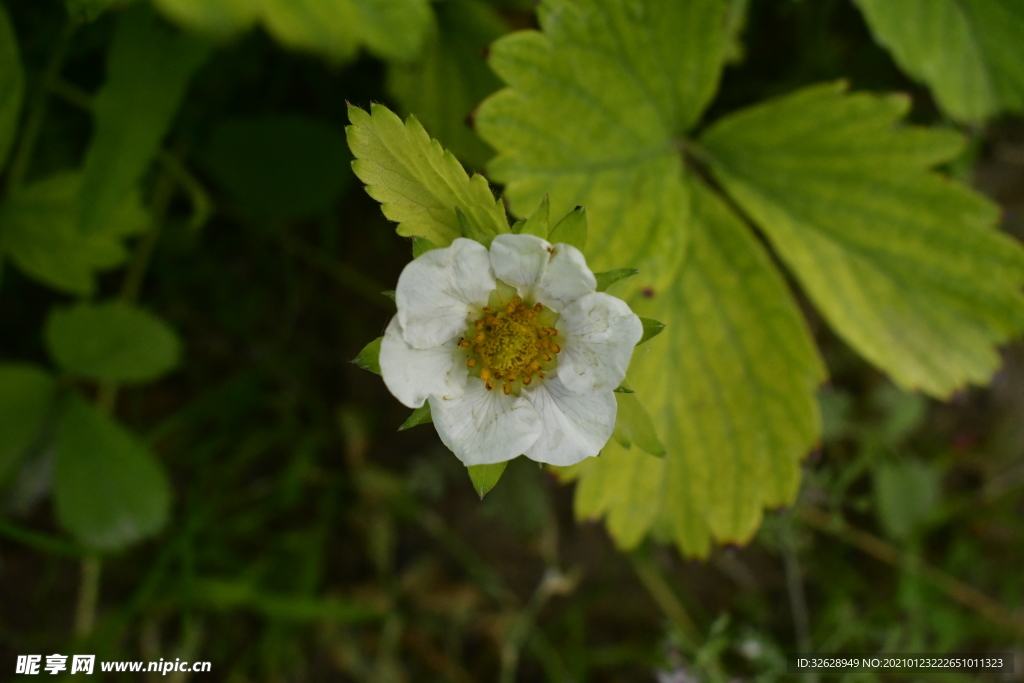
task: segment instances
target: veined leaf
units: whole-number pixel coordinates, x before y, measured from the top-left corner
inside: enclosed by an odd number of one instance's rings
[[[10,150],[18,128],[22,103],[24,95],[24,75],[16,36],[4,7],[0,4],[0,172],[5,167]]]
[[[953,158],[962,146],[960,135],[947,131],[895,126],[910,106],[904,96],[845,95],[842,83],[815,87],[735,113],[710,128],[701,139],[711,156],[713,172],[742,208],[760,224],[781,256],[838,334],[870,361],[888,372],[899,385],[943,398],[968,382],[985,383],[1001,362],[994,345],[1024,330],[1024,250],[993,228],[999,216],[997,207],[966,187],[929,171],[929,167]]]
[[[1016,0],[856,0],[878,41],[889,49],[898,63],[906,72],[930,86],[941,107],[956,118],[963,120],[983,120],[1005,111],[1024,112],[1024,3]]]
[[[137,188],[127,194],[113,210],[97,233],[86,235],[79,232],[81,175],[77,173],[60,173],[27,186],[14,188],[0,208],[0,246],[20,269],[31,277],[59,290],[85,296],[91,295],[95,288],[95,272],[118,266],[126,260],[127,252],[123,244],[123,238],[149,228],[149,217],[142,206]]]
[[[508,463],[507,461],[492,464],[468,466],[467,471],[475,489],[480,497],[482,499],[493,489],[504,472]]]
[[[616,0],[545,0],[538,9],[543,32],[521,31],[500,39],[492,46],[490,64],[509,86],[482,103],[476,118],[478,132],[500,153],[488,167],[494,179],[504,184],[514,214],[525,217],[550,192],[551,214],[561,217],[580,204],[588,208],[591,235],[588,262],[597,271],[626,266],[642,268],[645,284],[658,286],[657,276],[668,278],[684,253],[687,199],[682,179],[683,169],[675,138],[694,125],[716,89],[726,48],[726,3],[718,0],[623,2]],[[661,269],[649,266],[647,258],[665,264]]]
[[[575,506],[580,519],[606,515],[610,532],[622,548],[635,547],[656,523],[666,528],[686,555],[706,556],[710,540],[744,542],[757,530],[764,507],[790,504],[799,490],[799,463],[818,438],[820,417],[814,391],[826,374],[799,310],[765,250],[721,200],[700,183],[693,182],[692,240],[686,263],[671,286],[650,296],[635,296],[630,303],[638,313],[672,321],[661,335],[636,351],[630,370],[630,385],[637,390],[668,453],[659,459],[610,441],[599,458],[590,459],[560,476],[580,479]]]
[[[247,29],[260,21],[278,41],[289,47],[316,52],[336,61],[351,59],[360,45],[366,45],[372,52],[384,58],[408,61],[417,58],[430,24],[430,8],[427,0],[154,0],[155,4],[170,18],[192,29],[220,36],[228,36]]]
[[[489,44],[507,31],[507,27],[488,4],[479,0],[447,0],[433,5],[435,21],[422,54],[415,62],[396,62],[389,65],[388,87],[402,105],[405,112],[414,112],[430,134],[468,165],[479,168],[493,155],[493,150],[481,140],[471,128],[468,121],[475,107],[486,97],[500,88],[501,83],[485,62],[483,54]]]
[[[109,302],[101,304],[82,303],[70,308],[57,308],[52,311],[46,325],[45,335],[48,349],[55,362],[65,370],[75,375],[99,381],[144,382],[157,378],[175,366],[180,357],[180,343],[173,330],[157,317],[141,309],[119,302]]]
[[[47,417],[54,399],[55,383],[49,374],[36,366],[24,364],[0,364],[0,451],[0,485],[4,484],[20,463]]]
[[[503,206],[494,196],[485,178],[477,174],[470,178],[456,158],[430,137],[415,118],[410,116],[405,124],[385,106],[374,104],[369,114],[358,107],[349,106],[350,125],[347,129],[349,146],[356,159],[352,164],[354,172],[366,185],[367,193],[381,203],[384,216],[399,223],[399,235],[423,237],[442,248],[463,234],[455,209],[461,210],[479,233],[493,235],[510,232]]]
[[[163,469],[153,455],[117,423],[74,395],[65,408],[58,434],[56,462],[54,469],[54,494],[58,519],[63,527],[85,545],[100,550],[115,550],[158,532],[167,520],[170,502],[170,487]]]
[[[121,15],[108,57],[106,81],[94,100],[95,134],[85,157],[81,193],[81,230],[87,234],[100,232],[113,211],[133,190],[157,151],[176,113],[193,74],[205,60],[209,50],[205,43],[162,24],[147,6],[138,6]]]

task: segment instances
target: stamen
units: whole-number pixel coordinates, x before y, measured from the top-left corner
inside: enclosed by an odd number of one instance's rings
[[[486,368],[481,370],[481,374],[480,376],[482,380],[487,381],[491,379],[492,374],[490,369]]]
[[[543,311],[544,307],[541,303],[537,303],[534,307],[534,311],[538,312],[538,313]]]
[[[488,391],[493,390],[494,386],[494,384],[493,380],[487,380],[485,383],[486,388]]]
[[[511,384],[506,383],[503,387],[503,393],[506,395],[510,395],[512,390]]]
[[[481,332],[476,334],[474,338],[477,343],[482,343],[485,339],[486,337],[484,333]]]
[[[487,306],[482,309],[482,311],[487,314],[492,314],[495,310],[488,306]]]
[[[544,361],[550,361],[553,359],[552,358],[549,354],[545,353],[541,356]]]
[[[458,345],[462,348],[468,348],[471,346],[471,342],[469,340],[465,339],[461,339]]]
[[[560,353],[560,346],[556,343],[552,343],[550,347],[552,352],[556,354]]]
[[[509,303],[506,307],[506,313],[511,315],[511,314],[515,312],[515,305],[511,303]]]
[[[471,368],[475,367],[477,364],[477,359],[475,358],[471,358],[467,360],[467,365],[470,369]]]
[[[522,380],[523,384],[525,385],[529,385],[532,381],[532,376],[530,375],[525,375]]]
[[[484,328],[485,323],[484,320],[477,320],[475,324],[475,328],[479,330]]]

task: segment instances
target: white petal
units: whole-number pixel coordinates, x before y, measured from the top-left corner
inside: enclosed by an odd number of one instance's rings
[[[587,265],[583,254],[573,246],[561,243],[555,244],[545,272],[535,290],[535,297],[546,304],[556,300],[560,305],[556,308],[560,310],[577,299],[596,290],[596,278]]]
[[[529,459],[558,466],[574,465],[588,457],[596,456],[611,437],[615,422],[617,406],[612,390],[598,392],[578,393],[569,390],[557,379],[553,379],[525,393],[543,421],[543,431],[540,437],[525,454]]]
[[[640,320],[622,300],[604,293],[590,293],[578,299],[563,310],[557,326],[564,340],[558,359],[558,377],[567,388],[578,393],[614,390],[624,378],[635,346],[642,336],[643,330]]]
[[[501,234],[493,239],[490,249],[491,265],[496,278],[516,287],[524,298],[532,296],[534,287],[541,279],[545,272],[551,253],[552,245],[541,238],[531,235]]]
[[[462,397],[447,399],[431,396],[429,400],[434,425],[442,441],[466,465],[492,464],[509,460],[527,451],[540,436],[542,426],[540,417],[526,397],[505,394],[499,389],[487,391],[484,382],[472,377],[467,383],[466,390]]]
[[[389,390],[400,402],[411,408],[421,407],[428,396],[434,395],[451,398],[461,396],[464,392],[468,374],[462,355],[458,352],[457,339],[450,340],[442,345],[427,349],[417,349],[409,345],[403,337],[401,325],[396,315],[387,326],[381,345],[379,361],[384,381]]]
[[[400,276],[396,290],[396,302],[404,339],[415,348],[424,349],[439,345],[451,339],[464,330],[473,307],[486,305],[489,294],[496,286],[486,248],[474,240],[458,238],[448,247],[427,252],[407,265]]]

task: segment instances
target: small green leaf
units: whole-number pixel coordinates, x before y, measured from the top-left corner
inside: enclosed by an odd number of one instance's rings
[[[520,231],[521,234],[527,234],[536,236],[546,240],[548,239],[551,232],[550,223],[550,206],[549,195],[545,194],[537,207],[525,222]]]
[[[611,286],[617,282],[627,279],[639,274],[640,270],[631,268],[624,268],[600,273],[595,273],[595,277],[597,281],[597,292],[604,292]]]
[[[341,131],[317,120],[298,115],[272,115],[227,121],[218,125],[213,131],[210,143],[201,156],[214,177],[245,215],[271,221],[306,217],[329,208],[353,179],[346,140]]]
[[[477,241],[484,245],[485,247],[489,247],[492,240],[493,236],[482,230],[472,222],[468,218],[465,214],[459,207],[455,207],[455,211],[461,231],[461,236],[470,239]]]
[[[874,483],[878,516],[888,536],[904,542],[924,523],[935,514],[940,498],[940,476],[935,468],[915,460],[882,461],[874,470]]]
[[[7,200],[0,207],[0,244],[20,270],[34,279],[56,289],[89,297],[95,290],[95,272],[117,267],[127,259],[128,254],[123,244],[124,237],[147,230],[150,223],[137,189],[125,196],[97,234],[84,235],[79,231],[81,174],[76,173],[60,173],[23,187],[12,188]]]
[[[439,248],[439,247],[427,239],[418,237],[414,237],[413,240],[412,254],[414,259],[429,251]]]
[[[583,251],[586,245],[588,234],[586,207],[578,206],[551,229],[548,239],[552,244],[564,243]]]
[[[355,173],[365,184],[367,193],[381,203],[384,216],[399,223],[398,233],[404,236],[423,237],[444,248],[463,234],[455,209],[459,208],[480,233],[492,236],[510,231],[502,202],[495,198],[486,179],[478,174],[470,178],[455,157],[427,134],[413,115],[404,123],[384,105],[373,104],[369,113],[355,106],[349,106],[350,125],[346,130],[350,148],[356,159],[351,165]]]
[[[96,96],[93,108],[95,133],[85,156],[81,195],[81,230],[88,235],[101,231],[115,210],[134,189],[156,153],[176,114],[192,76],[209,54],[209,46],[195,37],[163,24],[147,5],[141,5],[121,14],[108,57],[106,81]]]
[[[378,375],[382,375],[379,361],[380,349],[383,337],[379,337],[366,345],[352,362],[361,368],[374,373]]]
[[[55,393],[55,383],[50,375],[36,366],[25,364],[0,364],[0,441],[0,485],[4,484],[16,469],[50,412]]]
[[[17,39],[4,6],[0,4],[0,172],[4,169],[13,142],[17,132],[24,92],[24,74],[18,47]]]
[[[658,436],[650,416],[635,393],[631,391],[627,393],[616,390],[617,411],[616,418],[616,432],[621,433],[620,442],[624,441],[628,444],[635,445],[647,453],[656,457],[664,457],[666,450]]]
[[[856,0],[878,42],[891,51],[897,63],[909,74],[931,86],[939,105],[959,120],[980,121],[1006,111],[1024,112],[1024,3],[1012,0]]]
[[[666,325],[656,320],[649,318],[641,317],[640,319],[643,326],[643,334],[637,346],[641,345],[660,334],[665,329]]]
[[[432,417],[429,403],[425,403],[419,408],[415,409],[408,419],[398,428],[398,431],[403,431],[422,424],[432,423]]]
[[[54,493],[58,521],[82,544],[98,550],[116,550],[158,532],[167,521],[170,504],[170,487],[163,469],[154,456],[119,424],[76,396],[72,396],[64,410],[58,433],[54,477]]]
[[[396,290],[383,290],[381,293],[389,299],[394,302],[396,301]]]
[[[494,40],[508,31],[508,27],[490,3],[473,0],[447,0],[431,4],[436,20],[424,50],[415,61],[391,62],[388,68],[388,88],[402,105],[405,113],[414,112],[428,131],[461,160],[472,167],[483,168],[484,163],[493,156],[493,150],[476,135],[467,121],[475,107],[486,97],[500,88],[501,82],[483,59],[486,48]]]
[[[94,380],[133,383],[152,381],[170,370],[180,361],[180,343],[176,334],[164,321],[148,312],[124,303],[115,301],[101,304],[82,303],[69,308],[55,307],[51,312],[45,328],[45,339],[52,358],[64,370],[78,376]]]
[[[507,461],[494,464],[469,466],[468,465],[467,470],[474,487],[481,499],[489,492],[493,489],[502,475],[508,463]]]

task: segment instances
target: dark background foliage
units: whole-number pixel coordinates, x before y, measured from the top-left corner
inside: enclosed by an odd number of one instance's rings
[[[212,672],[195,680],[490,681],[644,681],[739,680],[783,679],[785,652],[1016,652],[1021,668],[1024,593],[1024,346],[1006,347],[1004,368],[989,388],[964,391],[944,405],[900,392],[844,346],[807,310],[833,379],[820,393],[827,425],[821,447],[808,457],[800,504],[771,514],[750,546],[717,548],[707,562],[690,562],[655,544],[627,556],[616,551],[601,524],[573,521],[571,490],[527,462],[517,461],[481,503],[462,468],[427,426],[396,433],[407,414],[378,379],[349,363],[367,341],[379,335],[393,309],[380,291],[391,288],[411,252],[348,170],[346,103],[392,105],[382,62],[364,55],[343,67],[282,49],[258,30],[219,49],[194,80],[166,146],[206,190],[211,215],[199,225],[188,192],[175,193],[158,237],[136,239],[134,262],[146,265],[140,300],[179,331],[185,351],[178,370],[155,384],[120,391],[116,413],[158,453],[174,482],[171,520],[158,536],[103,560],[95,628],[75,636],[81,597],[82,552],[59,531],[47,492],[50,466],[45,453],[26,463],[3,497],[0,530],[0,665],[8,676],[19,653],[90,652],[102,659],[191,659],[212,661]],[[856,89],[907,91],[913,98],[912,120],[933,124],[943,118],[926,90],[909,80],[872,39],[858,11],[847,0],[752,1],[744,34],[745,57],[728,68],[712,116],[819,81],[847,77]],[[61,77],[68,87],[52,96],[29,174],[37,176],[78,164],[92,129],[81,99],[99,87],[116,14],[107,14],[73,33]],[[974,144],[954,170],[1005,207],[1005,228],[1024,236],[1024,122],[1006,117],[974,132]],[[0,358],[47,363],[41,331],[50,306],[69,300],[7,266],[0,289]],[[7,0],[32,90],[67,22],[64,5],[54,0]],[[98,292],[115,296],[132,267],[102,275]],[[513,27],[534,25],[528,8],[502,7],[502,17]],[[821,510],[843,510],[851,526],[836,527]]]

